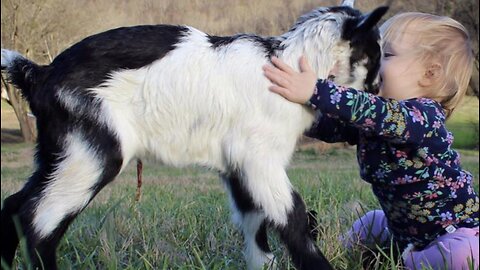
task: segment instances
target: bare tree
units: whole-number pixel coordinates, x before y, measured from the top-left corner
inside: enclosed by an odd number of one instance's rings
[[[62,19],[63,10],[65,5],[61,5],[58,0],[2,0],[1,5],[2,49],[3,47],[15,50],[39,63],[50,61],[52,60],[52,55],[50,43],[57,39],[58,33],[68,29]],[[23,98],[19,90],[8,84],[2,74],[2,99],[6,99],[8,103],[12,106],[18,120],[24,141],[29,142],[35,142],[37,135],[35,118],[32,114],[28,104]],[[52,53],[57,53],[61,46],[54,46],[58,50]]]
[[[21,95],[19,90],[15,88],[10,84],[6,83],[6,82],[2,73],[2,88],[6,91],[8,98],[7,102],[13,107],[16,116],[19,122],[21,132],[23,138],[25,142],[34,142],[37,136],[36,125],[35,119],[31,113],[29,113],[29,107],[27,103]]]
[[[8,84],[2,73],[2,92],[5,91],[7,98],[5,98],[9,104],[13,107],[15,114],[19,122],[20,128],[24,141],[29,142],[35,142],[37,134],[36,130],[35,119],[29,112],[29,107],[27,102],[23,98],[19,90],[15,88],[10,84]],[[17,17],[19,5],[11,1],[9,3],[13,11],[11,20],[12,24],[12,30],[10,40],[14,48],[16,48],[18,27],[17,22]],[[2,94],[2,100],[4,97]]]

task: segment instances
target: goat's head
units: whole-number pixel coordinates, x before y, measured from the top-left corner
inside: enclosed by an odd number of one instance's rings
[[[368,14],[362,15],[360,11],[353,8],[353,1],[345,0],[342,6],[332,7],[324,7],[316,9],[300,17],[292,28],[282,36],[282,44],[285,48],[281,56],[291,65],[297,64],[300,55],[305,55],[316,72],[319,78],[327,78],[329,71],[335,68],[335,77],[331,78],[338,84],[377,93],[379,84],[378,73],[381,57],[381,38],[376,24],[387,11],[388,7],[380,7]]]

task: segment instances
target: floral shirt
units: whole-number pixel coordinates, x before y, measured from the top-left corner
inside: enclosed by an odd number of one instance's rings
[[[479,199],[472,186],[472,175],[461,168],[459,154],[451,148],[454,136],[445,128],[445,115],[439,103],[430,99],[418,98],[400,101],[379,97],[365,92],[339,86],[325,80],[319,80],[309,104],[321,114],[306,135],[329,142],[347,142],[357,145],[357,157],[360,167],[360,174],[363,180],[369,182],[387,218],[389,229],[400,246],[405,247],[409,242],[421,248],[445,232],[445,228],[450,225],[461,227],[475,227],[479,225]]]

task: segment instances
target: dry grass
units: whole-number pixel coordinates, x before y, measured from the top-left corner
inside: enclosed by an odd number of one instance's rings
[[[179,1],[173,0],[117,1],[113,2],[102,0],[97,1],[83,0],[76,1],[50,0],[6,0],[1,2],[2,8],[2,47],[14,48],[41,63],[47,63],[53,57],[72,44],[89,35],[116,27],[143,24],[183,24],[190,25],[212,34],[225,35],[241,32],[247,32],[265,35],[279,34],[288,29],[299,15],[319,5],[331,5],[337,1],[317,1],[311,0],[291,1],[287,0],[279,1],[241,1],[235,0],[213,1]]]
[[[90,35],[117,27],[144,24],[181,24],[190,25],[211,34],[220,35],[229,35],[246,32],[264,35],[277,35],[286,31],[301,14],[319,6],[328,6],[341,4],[341,0],[277,0],[265,1],[243,0],[220,0],[212,1],[190,0],[143,0],[135,1],[121,0],[117,1],[97,0],[1,0],[1,39],[2,47],[16,50],[38,63],[47,64],[58,54],[73,44]],[[381,5],[389,5],[390,8],[384,19],[388,18],[399,12],[410,11],[418,11],[450,16],[465,24],[471,35],[478,65],[478,1],[471,3],[467,0],[450,1],[440,0],[430,1],[408,0],[357,0],[356,7],[365,13]],[[478,89],[478,66],[474,76]]]
[[[287,30],[300,15],[318,6],[328,6],[340,4],[341,0],[280,0],[264,1],[242,0],[203,1],[199,0],[151,0],[131,1],[123,0],[119,1],[95,0],[1,0],[1,36],[2,46],[20,51],[39,63],[46,63],[63,50],[86,36],[116,27],[143,24],[183,24],[190,25],[212,34],[227,35],[242,32],[256,33],[262,35],[277,35]],[[434,12],[436,8],[436,1],[431,2],[408,0],[395,1],[381,0],[363,0],[357,2],[356,7],[363,11],[367,12],[381,5],[390,4],[390,10],[387,14],[386,18],[400,11],[410,10],[417,10],[427,12]]]

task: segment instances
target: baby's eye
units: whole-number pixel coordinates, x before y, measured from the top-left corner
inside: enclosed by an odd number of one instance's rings
[[[385,52],[384,55],[385,58],[389,57],[394,56],[394,54],[387,52]]]

